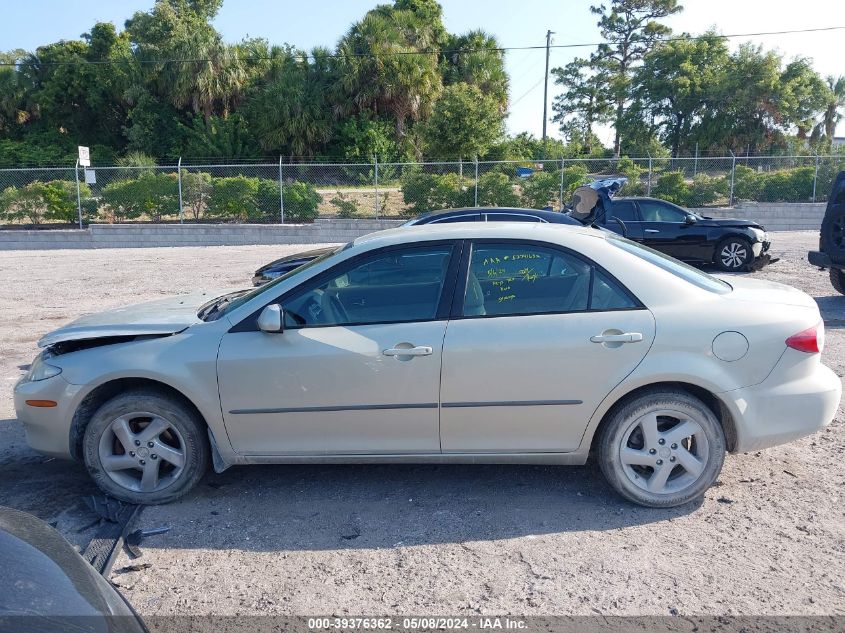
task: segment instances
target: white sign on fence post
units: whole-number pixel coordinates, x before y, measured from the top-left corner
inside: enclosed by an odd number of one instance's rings
[[[84,179],[86,184],[96,184],[96,174],[95,170],[86,168],[84,170]]]
[[[78,146],[78,151],[79,165],[85,167],[90,167],[90,151],[88,147],[84,146]]]

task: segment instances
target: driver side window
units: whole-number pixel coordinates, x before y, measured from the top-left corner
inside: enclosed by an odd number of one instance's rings
[[[338,266],[336,275],[313,286],[306,286],[284,301],[285,328],[421,321],[433,320],[436,316],[453,247],[449,245],[435,245],[379,252],[349,265]]]
[[[643,221],[648,222],[660,222],[683,223],[687,214],[682,210],[665,203],[651,200],[639,200],[640,211]]]

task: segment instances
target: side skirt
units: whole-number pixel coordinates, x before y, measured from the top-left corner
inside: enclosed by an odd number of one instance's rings
[[[235,464],[301,464],[305,463],[336,464],[420,463],[433,464],[522,464],[549,465],[584,465],[588,457],[588,452],[574,451],[565,453],[488,453],[480,454],[466,453],[444,454],[417,454],[325,455],[238,455]]]

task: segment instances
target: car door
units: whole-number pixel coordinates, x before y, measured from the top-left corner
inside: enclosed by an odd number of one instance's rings
[[[610,275],[585,258],[564,249],[535,242],[477,240],[463,258],[464,279],[456,293],[456,309],[445,336],[441,389],[441,442],[443,453],[570,452],[579,446],[588,421],[603,398],[636,367],[646,353],[654,337],[655,327],[651,313]]]
[[[623,234],[628,238],[639,242],[643,242],[643,230],[642,223],[637,212],[636,205],[632,200],[613,200],[609,211],[604,219],[602,226],[607,229],[619,234]]]
[[[707,247],[707,229],[685,221],[690,213],[679,207],[663,200],[646,199],[637,200],[642,221],[643,243],[650,247],[682,260],[697,261],[708,258],[705,253],[707,249],[712,256],[712,248]]]
[[[454,243],[432,243],[377,250],[340,264],[270,303],[280,302],[284,311],[284,332],[264,334],[255,327],[255,313],[224,336],[218,354],[219,391],[227,432],[236,452],[251,455],[402,454],[440,452],[438,408],[442,346],[457,267]]]

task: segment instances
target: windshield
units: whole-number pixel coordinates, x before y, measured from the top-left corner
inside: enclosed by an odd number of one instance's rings
[[[702,289],[719,294],[724,294],[732,291],[730,284],[667,255],[612,233],[608,233],[607,239],[609,243],[638,257]]]
[[[278,284],[303,271],[321,262],[339,252],[349,247],[350,243],[332,250],[284,274],[268,283],[248,291],[239,291],[221,296],[202,307],[198,315],[203,321],[213,321],[218,319],[226,313],[243,305],[255,297],[265,292],[270,291]]]

